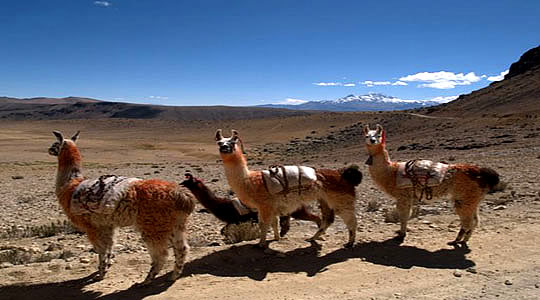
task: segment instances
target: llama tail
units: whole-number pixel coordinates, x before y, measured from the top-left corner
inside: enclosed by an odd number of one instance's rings
[[[194,211],[195,205],[195,196],[190,192],[186,192],[181,189],[178,189],[175,194],[176,202],[176,209],[177,209],[185,213],[190,214]]]
[[[485,167],[469,167],[465,172],[469,177],[477,182],[482,188],[487,187],[491,190],[500,182],[500,175],[496,171],[491,168]]]
[[[351,165],[351,166],[337,170],[333,169],[316,169],[317,179],[322,183],[325,188],[332,190],[337,190],[353,188],[361,183],[362,179],[362,174],[359,169],[359,167],[355,165]]]
[[[351,165],[346,168],[340,170],[340,171],[342,178],[350,184],[354,186],[355,186],[359,185],[362,181],[363,175],[359,169],[359,165]]]

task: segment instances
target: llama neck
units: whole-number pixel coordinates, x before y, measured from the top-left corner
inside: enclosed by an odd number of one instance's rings
[[[382,182],[386,182],[387,178],[393,174],[394,169],[393,164],[390,159],[388,152],[383,145],[374,149],[368,149],[369,154],[371,159],[371,165],[369,165],[369,171],[372,177],[378,184],[382,184]]]
[[[243,190],[246,182],[249,177],[250,172],[247,165],[247,161],[244,155],[239,151],[235,151],[234,154],[226,155],[222,155],[226,176],[230,186],[237,194],[239,190]]]
[[[215,196],[215,195],[208,187],[201,183],[193,186],[189,188],[190,190],[202,205],[206,208],[213,212],[215,205],[218,204],[226,202],[221,199]]]
[[[65,187],[69,184],[75,179],[79,180],[83,178],[82,173],[81,155],[74,143],[70,141],[66,141],[58,157],[58,167],[56,179],[56,193],[59,197],[64,191]]]

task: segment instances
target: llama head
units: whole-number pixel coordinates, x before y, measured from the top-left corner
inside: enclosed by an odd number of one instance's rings
[[[386,137],[385,132],[382,126],[378,124],[377,123],[377,128],[374,130],[370,130],[369,125],[365,125],[363,129],[364,139],[365,137],[365,142],[368,147],[373,146],[380,145],[384,145],[386,140]]]
[[[200,179],[193,177],[194,176],[190,173],[185,173],[185,180],[180,183],[180,185],[187,187],[189,189],[191,189],[202,183],[202,182]]]
[[[49,147],[48,152],[49,154],[54,156],[58,156],[65,145],[70,144],[75,145],[76,140],[79,138],[80,131],[76,131],[78,132],[70,138],[72,139],[65,139],[60,131],[53,131],[53,134],[56,136],[57,140]]]
[[[239,150],[236,148],[237,144],[240,144],[240,148],[243,153],[243,147],[241,139],[239,137],[238,131],[234,130],[231,131],[231,137],[227,138],[223,137],[221,128],[220,130],[219,128],[216,133],[216,137],[215,137],[219,150],[220,154],[231,154]]]

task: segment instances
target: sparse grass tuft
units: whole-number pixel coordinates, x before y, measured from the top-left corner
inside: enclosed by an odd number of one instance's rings
[[[49,224],[36,226],[13,226],[7,230],[0,233],[0,238],[5,239],[15,238],[38,237],[42,238],[54,236],[60,234],[82,233],[72,225],[72,223],[66,220],[62,221],[58,220]]]

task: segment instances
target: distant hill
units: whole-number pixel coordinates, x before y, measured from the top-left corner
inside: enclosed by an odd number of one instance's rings
[[[278,104],[273,104],[261,105],[258,107],[263,107],[282,108],[298,110],[313,110],[336,111],[383,111],[404,110],[424,107],[428,107],[441,104],[441,101],[417,100],[405,100],[394,97],[376,93],[372,93],[364,95],[353,95],[353,94],[334,100],[311,101],[301,104],[296,105]]]
[[[519,60],[511,65],[509,72],[502,81],[494,82],[488,86],[466,95],[462,95],[455,100],[446,104],[423,110],[429,114],[453,116],[480,116],[488,114],[502,115],[519,114],[540,114],[540,46],[532,49],[523,54]]]
[[[63,104],[86,103],[93,103],[100,102],[102,101],[90,98],[75,97],[55,98],[38,97],[34,98],[20,98],[0,97],[0,104],[4,103],[23,104]]]
[[[136,104],[103,101],[94,99],[74,97],[64,98],[39,98],[23,99],[0,97],[0,120],[36,120],[59,119],[91,119],[114,118],[149,119],[180,120],[232,120],[262,118],[295,116],[311,114],[310,112],[294,111],[283,109],[248,107],[210,106],[195,107],[197,106],[182,107]]]

